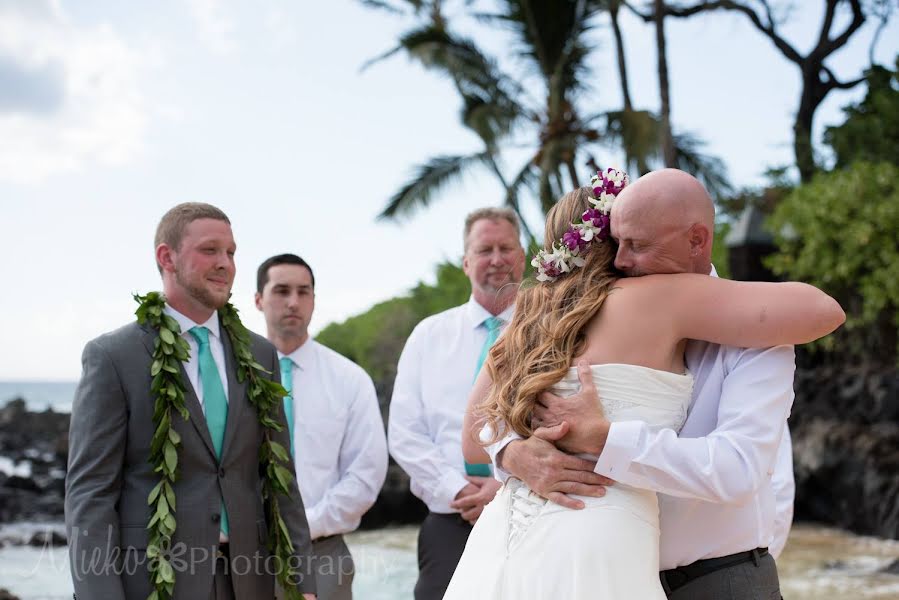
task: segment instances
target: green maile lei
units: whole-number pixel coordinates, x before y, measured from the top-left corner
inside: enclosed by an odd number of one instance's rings
[[[151,292],[143,296],[133,295],[139,306],[136,312],[138,324],[148,324],[159,332],[155,342],[150,373],[152,378],[151,393],[155,399],[153,422],[155,427],[148,459],[161,479],[147,497],[152,516],[148,524],[149,535],[147,551],[148,565],[153,590],[146,600],[169,600],[174,592],[175,573],[166,552],[170,547],[176,527],[176,500],[173,484],[178,480],[178,451],[180,437],[171,424],[177,413],[187,421],[190,414],[184,404],[185,385],[181,376],[181,363],[190,359],[190,347],[182,336],[178,322],[164,313],[165,297],[158,292]],[[280,512],[278,495],[290,496],[289,487],[294,475],[284,466],[290,462],[287,450],[272,439],[272,433],[284,429],[272,416],[287,392],[280,384],[264,376],[272,373],[255,361],[251,351],[249,333],[240,321],[237,310],[229,303],[218,311],[222,325],[230,338],[236,361],[238,382],[248,381],[247,393],[264,433],[259,453],[260,471],[264,473],[262,491],[269,518],[269,549],[276,558],[278,580],[290,600],[301,600],[302,596],[295,588],[298,577],[291,560],[294,549],[288,530]]]

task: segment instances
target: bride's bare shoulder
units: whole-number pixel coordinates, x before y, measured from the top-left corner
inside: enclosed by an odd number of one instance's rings
[[[615,287],[625,293],[632,301],[638,298],[657,299],[659,294],[695,285],[703,280],[707,280],[709,276],[690,273],[680,273],[676,274],[655,274],[633,277],[624,277],[617,280]]]

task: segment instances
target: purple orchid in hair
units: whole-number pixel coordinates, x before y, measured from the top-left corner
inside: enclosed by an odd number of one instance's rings
[[[586,248],[588,240],[584,239],[581,230],[571,226],[563,236],[562,241],[572,252],[578,252]]]

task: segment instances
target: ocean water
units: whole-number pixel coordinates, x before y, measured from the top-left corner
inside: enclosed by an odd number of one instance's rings
[[[41,412],[51,407],[55,412],[70,412],[77,382],[73,381],[50,382],[28,381],[0,381],[0,407],[4,406],[11,400],[17,398],[24,398],[28,409],[35,412]]]
[[[882,600],[899,598],[899,576],[880,573],[882,569],[899,558],[899,542],[853,535],[836,529],[808,524],[799,524],[794,527],[785,551],[778,561],[782,593],[786,600],[818,600],[823,599],[860,600],[871,599]],[[416,545],[417,527],[403,527],[354,533],[346,537],[358,570],[354,582],[354,597],[364,600],[411,600],[417,572]],[[66,547],[45,549],[22,546],[8,546],[0,550],[0,587],[5,587],[24,600],[61,600],[71,598],[72,589]],[[26,524],[3,528],[0,538],[16,532],[27,534],[40,526]]]

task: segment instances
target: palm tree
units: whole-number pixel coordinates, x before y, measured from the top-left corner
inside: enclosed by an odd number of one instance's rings
[[[620,77],[625,94],[624,110],[592,114],[583,110],[590,100],[588,59],[592,49],[586,40],[599,14],[614,10],[612,25],[616,24],[619,2],[606,0],[500,0],[494,13],[475,13],[480,23],[504,29],[513,36],[517,71],[501,68],[497,60],[480,50],[473,41],[450,30],[440,0],[406,1],[400,4],[419,18],[419,25],[402,35],[396,47],[367,63],[371,64],[401,53],[450,79],[462,99],[461,122],[479,137],[483,148],[468,155],[438,155],[417,166],[412,177],[391,197],[379,218],[397,219],[429,205],[446,186],[477,167],[492,173],[505,189],[505,203],[520,213],[520,197],[526,191],[535,193],[544,214],[563,192],[582,183],[578,176],[578,165],[594,164],[591,150],[598,143],[618,142],[624,147],[630,167],[643,174],[660,159],[660,118],[646,111],[632,109],[620,30],[616,29]],[[701,155],[698,142],[693,136],[673,136],[677,154],[674,163],[693,172],[704,170],[710,190],[728,188],[722,162]],[[527,161],[509,177],[503,170],[502,151],[522,147],[531,148]],[[397,3],[367,0],[365,4],[398,11]]]
[[[450,78],[463,100],[462,123],[482,140],[484,149],[473,154],[435,157],[418,166],[412,178],[395,193],[381,214],[381,218],[396,218],[428,205],[443,187],[477,165],[494,174],[504,187],[507,205],[520,210],[519,197],[522,190],[536,188],[542,211],[547,211],[565,188],[579,185],[578,170],[580,148],[598,139],[600,134],[590,123],[597,118],[583,119],[576,103],[582,98],[587,78],[585,61],[590,50],[584,39],[592,24],[594,16],[602,10],[602,2],[577,0],[524,0],[499,2],[497,12],[477,15],[482,22],[502,27],[512,33],[523,72],[517,77],[501,69],[496,60],[482,52],[473,42],[451,31],[442,15],[439,1],[416,3],[415,13],[428,15],[425,23],[403,35],[397,47],[379,57],[375,61],[403,52],[424,66]],[[521,145],[513,136],[529,135],[527,146],[533,148],[528,160],[511,176],[507,177],[500,168],[502,147]],[[542,99],[536,99],[525,91],[536,86],[523,83],[538,80]]]

